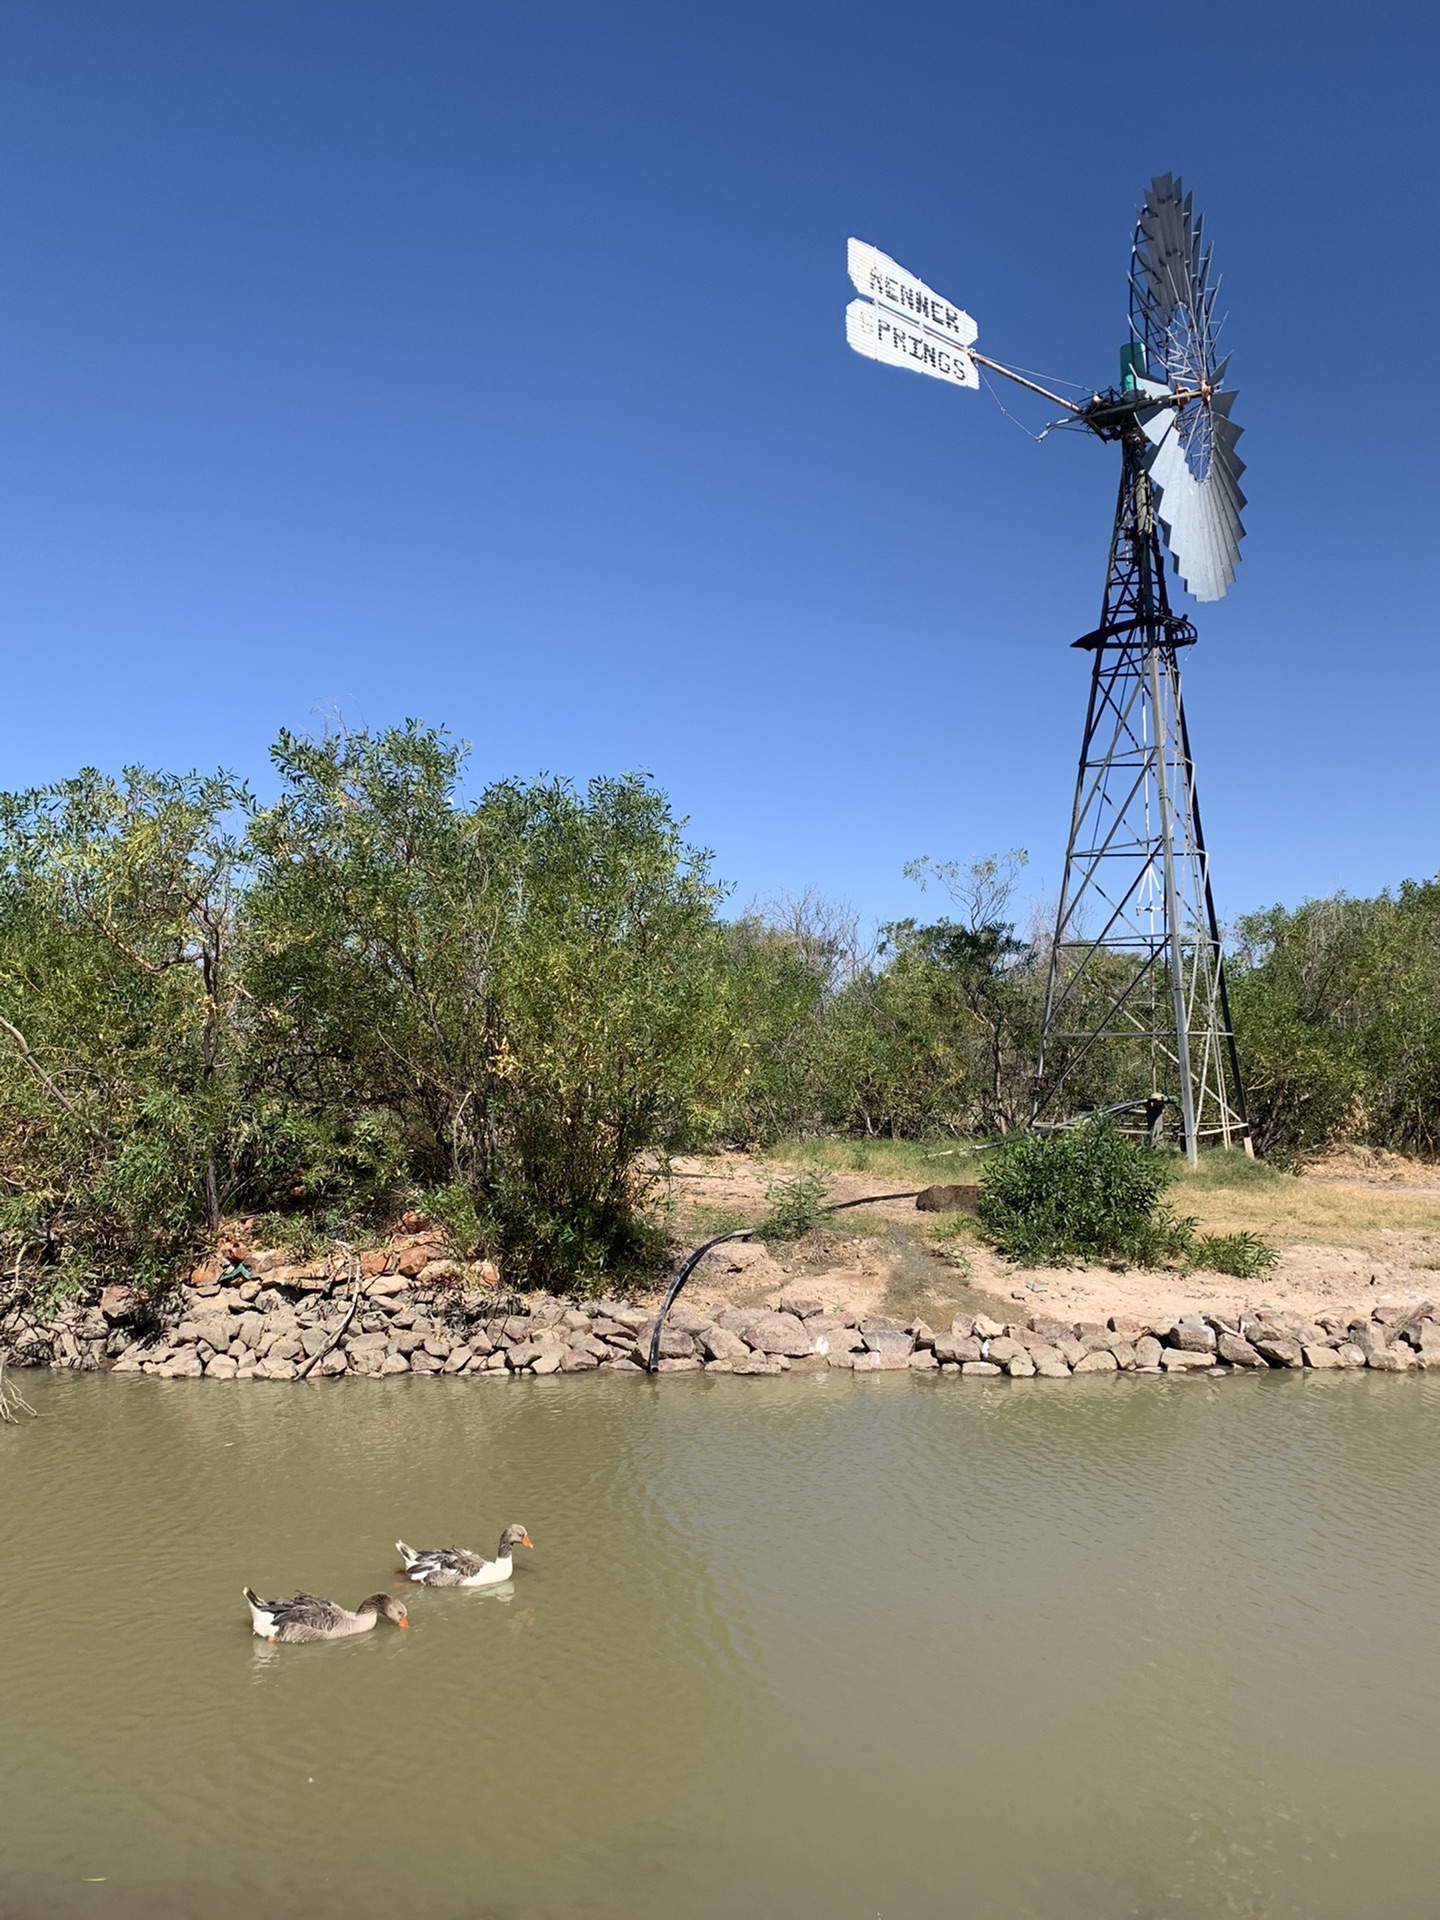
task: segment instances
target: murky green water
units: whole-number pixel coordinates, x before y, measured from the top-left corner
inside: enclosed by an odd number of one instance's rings
[[[4,1627],[0,1650],[0,1916],[336,1917],[341,1916],[883,1920],[1109,1920],[1130,1915],[1433,1916],[1437,1907],[1434,1831],[1440,1745],[1440,1378],[1329,1376],[981,1385],[910,1377],[326,1383],[311,1388],[30,1375],[23,1382],[43,1419],[0,1434]],[[537,1542],[507,1589],[410,1595],[413,1628],[331,1646],[269,1649],[251,1638],[240,1589],[316,1588],[350,1603],[394,1580],[393,1539],[491,1545],[511,1519]]]

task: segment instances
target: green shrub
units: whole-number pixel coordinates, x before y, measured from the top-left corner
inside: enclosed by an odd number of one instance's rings
[[[978,1216],[1004,1254],[1029,1264],[1063,1261],[1078,1257],[1146,1263],[1184,1253],[1194,1226],[1158,1208],[1159,1199],[1175,1168],[1173,1157],[1121,1136],[1107,1121],[1090,1121],[1054,1135],[1029,1134],[995,1150],[983,1167]]]
[[[1227,1235],[1206,1235],[1195,1241],[1188,1254],[1189,1265],[1241,1279],[1251,1279],[1276,1267],[1279,1257],[1278,1252],[1253,1233],[1240,1232]]]
[[[767,1185],[768,1211],[756,1230],[758,1236],[765,1240],[791,1241],[801,1238],[815,1226],[828,1194],[830,1184],[825,1175],[814,1171],[803,1171],[771,1182]]]

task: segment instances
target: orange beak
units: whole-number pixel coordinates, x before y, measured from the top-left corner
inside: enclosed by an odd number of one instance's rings
[[[523,1536],[522,1543],[526,1548],[533,1548],[533,1543],[530,1539],[528,1533]]]
[[[401,1630],[408,1630],[409,1624],[408,1619],[402,1619],[398,1624]]]

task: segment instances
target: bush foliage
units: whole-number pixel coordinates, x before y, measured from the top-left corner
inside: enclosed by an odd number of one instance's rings
[[[1046,942],[1016,930],[1020,852],[964,867],[924,859],[906,871],[947,910],[891,922],[867,942],[852,913],[810,895],[723,918],[723,891],[660,793],[645,779],[499,781],[467,795],[463,746],[414,723],[382,732],[279,739],[273,750],[279,797],[263,806],[229,774],[95,773],[0,799],[0,1242],[75,1278],[120,1264],[135,1276],[166,1271],[229,1214],[263,1214],[298,1238],[386,1217],[420,1194],[465,1248],[501,1254],[517,1279],[585,1286],[653,1262],[662,1250],[646,1195],[669,1154],[715,1141],[759,1147],[794,1136],[886,1141],[1008,1134],[1026,1125],[1048,961]],[[1440,1147],[1440,881],[1362,901],[1338,898],[1243,919],[1231,965],[1231,994],[1260,1146],[1282,1156],[1343,1136],[1419,1153]],[[1166,1164],[1102,1130],[1006,1147],[986,1181],[998,1228],[1025,1258],[1068,1249],[1130,1259],[1185,1238],[1144,1197]],[[1076,1104],[1101,1108],[1134,1092],[1132,1065],[1094,1048],[1071,1085]],[[1019,1227],[1025,1181],[1052,1182],[1031,1227]],[[777,1222],[806,1214],[800,1193],[775,1198]],[[1213,1247],[1209,1257],[1244,1264],[1254,1251]]]
[[[982,1173],[978,1215],[1002,1252],[1026,1264],[1055,1263],[1078,1257],[1148,1265],[1185,1252],[1193,1227],[1162,1212],[1157,1204],[1177,1165],[1171,1155],[1122,1136],[1104,1121],[1087,1122],[1056,1134],[1025,1134],[991,1153]]]

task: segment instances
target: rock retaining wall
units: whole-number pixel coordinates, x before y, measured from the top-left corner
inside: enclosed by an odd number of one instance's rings
[[[0,1356],[17,1365],[141,1372],[165,1378],[253,1379],[420,1374],[497,1378],[591,1371],[642,1373],[648,1358],[654,1311],[618,1298],[572,1304],[552,1297],[502,1296],[490,1267],[463,1267],[419,1241],[384,1255],[364,1255],[358,1285],[349,1262],[287,1263],[281,1254],[251,1256],[249,1277],[226,1281],[207,1268],[152,1304],[119,1286],[47,1318],[21,1293],[0,1306]],[[1226,1372],[1275,1368],[1440,1369],[1440,1327],[1433,1304],[1322,1316],[1316,1321],[1269,1308],[1236,1316],[1194,1315],[1162,1326],[1114,1315],[1106,1325],[1033,1315],[1024,1326],[960,1315],[941,1333],[920,1322],[828,1310],[818,1301],[789,1294],[764,1307],[704,1309],[681,1300],[661,1332],[659,1371],[768,1375],[829,1370],[938,1372],[967,1377],[1067,1377],[1092,1373]]]

